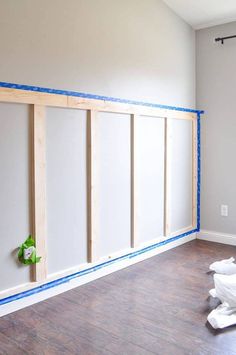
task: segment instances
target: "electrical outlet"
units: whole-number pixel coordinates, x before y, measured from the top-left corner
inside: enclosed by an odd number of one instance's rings
[[[228,216],[228,205],[221,205],[221,216],[226,217]]]

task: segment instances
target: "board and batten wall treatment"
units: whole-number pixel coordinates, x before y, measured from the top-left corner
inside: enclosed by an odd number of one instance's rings
[[[1,195],[0,210],[3,217],[0,222],[0,238],[4,240],[5,247],[1,250],[0,269],[7,269],[7,277],[1,276],[0,289],[0,299],[30,289],[100,262],[138,250],[145,246],[164,241],[184,233],[197,231],[197,121],[200,111],[169,108],[155,105],[105,98],[52,90],[29,88],[21,89],[17,87],[0,87],[1,150],[7,152],[0,164],[5,168],[0,177]],[[36,240],[38,255],[42,257],[42,261],[34,266],[33,273],[29,274],[29,268],[18,265],[15,259],[15,250],[29,233],[33,233]],[[11,177],[9,167],[13,163],[15,175]],[[12,211],[20,217],[12,221]],[[16,141],[18,146],[10,144],[12,140]]]

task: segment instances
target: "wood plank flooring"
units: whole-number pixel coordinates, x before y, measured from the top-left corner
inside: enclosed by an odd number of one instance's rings
[[[41,354],[55,355],[66,354],[95,355],[106,354],[146,355],[151,354],[169,355],[196,354],[227,355],[236,354],[236,326],[223,331],[214,331],[206,322],[206,318],[211,309],[218,303],[208,298],[208,291],[213,285],[212,275],[207,273],[209,265],[214,261],[236,255],[236,247],[196,240],[182,246],[90,283],[0,319],[0,354],[14,355]]]

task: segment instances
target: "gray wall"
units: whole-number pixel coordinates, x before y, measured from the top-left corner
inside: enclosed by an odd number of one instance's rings
[[[170,231],[175,232],[184,228],[185,227],[191,227],[192,223],[192,150],[192,121],[188,120],[180,120],[172,119],[169,125],[170,133],[170,147],[169,151],[170,161],[169,165],[170,185]]]
[[[83,110],[79,110],[56,108],[47,108],[46,113],[46,164],[47,178],[46,182],[47,194],[47,238],[48,260],[48,272],[52,273],[75,266],[77,264],[81,264],[87,262],[87,218],[86,209],[87,205],[86,198],[86,119],[87,113]]]
[[[136,199],[137,219],[137,235],[136,237],[139,243],[147,242],[156,238],[164,235],[164,161],[164,139],[165,135],[164,126],[164,118],[141,116],[136,121],[136,167],[136,177],[137,195]]]
[[[0,103],[0,199],[0,291],[6,288],[10,288],[19,285],[28,281],[30,276],[29,269],[18,263],[17,256],[17,248],[26,238],[30,233],[30,210],[29,206],[30,196],[29,161],[29,109],[27,105],[10,104]]]
[[[195,106],[195,33],[188,25],[179,18],[161,0],[66,0],[19,0],[0,0],[0,39],[1,47],[0,70],[0,80],[62,89],[74,90],[105,95],[152,101],[161,103],[191,107]]]
[[[94,169],[97,178],[98,234],[97,246],[98,256],[104,257],[109,256],[116,252],[124,250],[130,247],[130,214],[131,216],[130,201],[131,190],[130,181],[130,115],[111,113],[98,113],[96,148],[97,154],[97,163]]]
[[[197,106],[206,111],[202,121],[202,194],[201,225],[202,229],[213,231],[236,234],[236,166],[235,162],[236,146],[236,65],[236,41],[232,40],[226,41],[224,45],[214,42],[215,37],[231,35],[236,33],[236,22],[228,24],[214,27],[197,31]],[[221,217],[220,212],[220,204],[227,204],[229,207],[229,213],[228,217]]]

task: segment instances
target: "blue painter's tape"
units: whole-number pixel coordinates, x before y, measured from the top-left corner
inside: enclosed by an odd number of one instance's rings
[[[202,114],[198,113],[197,118],[197,227],[198,233],[200,230],[200,207],[201,189],[201,115]]]
[[[197,170],[198,168],[197,177],[197,228],[193,230],[180,235],[144,248],[138,251],[124,255],[100,264],[56,280],[47,283],[29,290],[4,298],[0,300],[0,306],[41,292],[66,283],[74,279],[91,273],[118,262],[124,260],[133,258],[157,248],[168,244],[179,239],[187,236],[193,233],[199,232],[200,228],[200,197],[201,175],[201,152],[200,145],[201,147],[200,134],[200,124],[201,114],[205,113],[203,111],[183,108],[142,102],[122,99],[110,97],[88,94],[78,92],[44,88],[33,86],[14,84],[10,83],[0,82],[0,87],[11,88],[21,90],[26,90],[30,91],[71,96],[94,99],[116,102],[160,108],[178,111],[197,113]]]
[[[131,259],[145,253],[157,248],[168,244],[198,231],[195,228],[194,230],[184,233],[180,235],[158,243],[152,245],[144,248],[135,252],[127,254],[105,262],[95,266],[75,273],[58,279],[54,281],[49,282],[45,284],[23,292],[4,298],[0,300],[0,305],[4,305],[23,298],[31,296],[52,288],[66,283],[74,279],[91,273],[99,270],[103,268],[124,260]]]
[[[185,108],[157,104],[138,101],[111,97],[97,95],[72,91],[61,90],[55,89],[45,88],[34,86],[16,84],[4,82],[0,82],[0,87],[16,89],[21,90],[25,90],[29,91],[40,92],[52,94],[64,95],[84,98],[100,100],[107,101],[122,103],[136,105],[146,106],[156,108],[166,109],[178,111],[189,112],[200,114],[204,114],[204,111]]]

